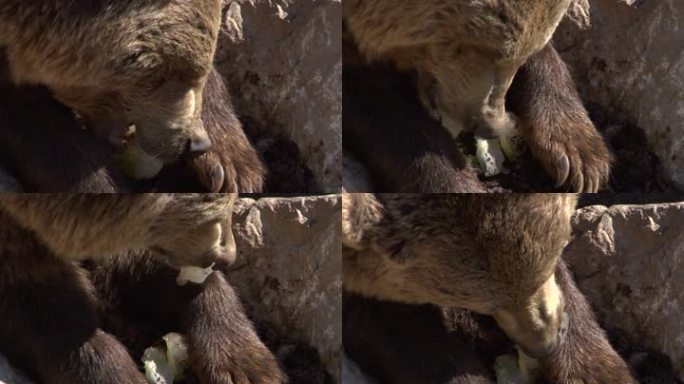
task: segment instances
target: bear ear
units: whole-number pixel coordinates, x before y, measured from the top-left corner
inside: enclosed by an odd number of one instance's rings
[[[384,211],[382,205],[373,194],[367,193],[342,193],[342,240],[344,245],[357,250],[368,248],[370,235],[384,216]]]

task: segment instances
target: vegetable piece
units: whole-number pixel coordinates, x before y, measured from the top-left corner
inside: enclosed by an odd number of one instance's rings
[[[154,347],[150,347],[145,350],[142,359],[144,365],[145,375],[150,384],[173,384],[174,376],[173,369],[169,366],[166,355],[162,348]]]
[[[186,340],[182,335],[172,332],[162,337],[165,343],[166,347],[150,347],[145,350],[142,359],[144,366],[145,374],[147,381],[151,384],[172,384],[177,380],[183,376],[184,371],[188,364],[188,349]]]
[[[188,347],[184,335],[173,332],[162,337],[167,347],[166,355],[168,363],[176,377],[182,376],[188,362]]]
[[[505,158],[499,145],[498,139],[494,139],[488,140],[475,136],[476,148],[476,156],[480,167],[485,177],[493,176],[498,174],[501,172],[503,164]]]
[[[157,158],[150,155],[146,152],[137,144],[134,127],[130,127],[129,132],[126,137],[126,150],[121,157],[121,163],[124,173],[129,176],[136,179],[149,179],[154,177],[160,172],[164,165],[162,161]]]
[[[190,266],[182,267],[177,277],[176,281],[179,286],[184,286],[188,282],[192,282],[198,284],[203,284],[207,277],[213,272],[213,268],[216,263],[212,263],[209,267],[205,268]]]
[[[502,136],[499,138],[499,142],[501,149],[504,154],[506,159],[512,162],[516,161],[522,154],[524,144],[520,135],[515,135],[511,136]]]

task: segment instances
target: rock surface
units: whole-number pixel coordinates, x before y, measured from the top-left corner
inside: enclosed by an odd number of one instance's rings
[[[335,378],[340,378],[341,338],[341,242],[340,234],[341,208],[339,195],[286,198],[238,199],[233,220],[233,227],[238,253],[235,269],[229,276],[230,281],[235,284],[243,300],[256,318],[268,321],[281,333],[302,339],[318,349],[324,364]]]
[[[342,94],[341,75],[341,0],[224,0],[224,18],[216,59],[219,70],[228,81],[238,114],[255,125],[258,130],[285,136],[297,144],[307,165],[315,175],[322,189],[327,192],[339,192],[341,175],[341,98]]]
[[[650,146],[658,157],[665,176],[679,188],[684,190],[684,32],[684,2],[680,0],[647,1],[643,0],[590,0],[591,27],[581,31],[572,22],[564,22],[556,33],[554,40],[557,47],[572,69],[584,99],[597,104],[617,121],[634,124],[644,130]]]
[[[639,205],[618,205],[607,208],[603,206],[592,206],[579,210],[574,218],[574,239],[567,248],[564,257],[573,271],[581,291],[587,296],[600,322],[612,328],[617,328],[626,332],[630,340],[664,353],[670,358],[680,378],[684,380],[684,203]]]

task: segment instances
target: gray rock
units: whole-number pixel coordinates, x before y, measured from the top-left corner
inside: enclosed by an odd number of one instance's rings
[[[235,236],[238,253],[235,269],[229,276],[230,281],[236,285],[241,297],[256,317],[270,322],[279,333],[299,338],[317,348],[326,367],[334,377],[340,378],[341,332],[341,241],[340,235],[341,207],[339,195],[286,198],[239,199],[235,208],[233,231]]]
[[[341,179],[341,103],[342,88],[341,79],[341,0],[224,0],[224,19],[216,60],[220,71],[228,81],[239,114],[246,116],[260,129],[271,134],[283,135],[297,144],[307,165],[313,172],[325,192],[339,192]]]
[[[573,219],[575,238],[566,249],[564,257],[572,269],[581,290],[588,298],[601,322],[615,328],[623,329],[634,341],[662,352],[669,356],[680,377],[684,380],[684,203],[673,203],[637,206],[619,205],[610,207],[594,206],[579,210]]]
[[[597,103],[618,120],[636,124],[644,130],[650,146],[658,157],[663,168],[664,175],[680,188],[684,188],[684,107],[684,18],[684,1],[675,0],[648,1],[644,0],[590,0],[591,27],[581,31],[571,22],[562,23],[554,38],[556,46],[572,68],[580,90],[585,100]]]

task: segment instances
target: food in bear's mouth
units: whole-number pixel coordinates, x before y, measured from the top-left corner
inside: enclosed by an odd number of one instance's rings
[[[189,282],[192,282],[198,284],[203,284],[207,277],[213,272],[213,268],[216,263],[212,263],[209,267],[205,268],[192,266],[186,266],[181,268],[179,273],[176,279],[176,281],[179,286],[183,286]]]
[[[136,179],[149,179],[154,177],[160,172],[164,165],[162,161],[144,151],[137,143],[135,135],[135,129],[132,125],[126,135],[126,149],[121,158],[121,165],[125,174]]]

